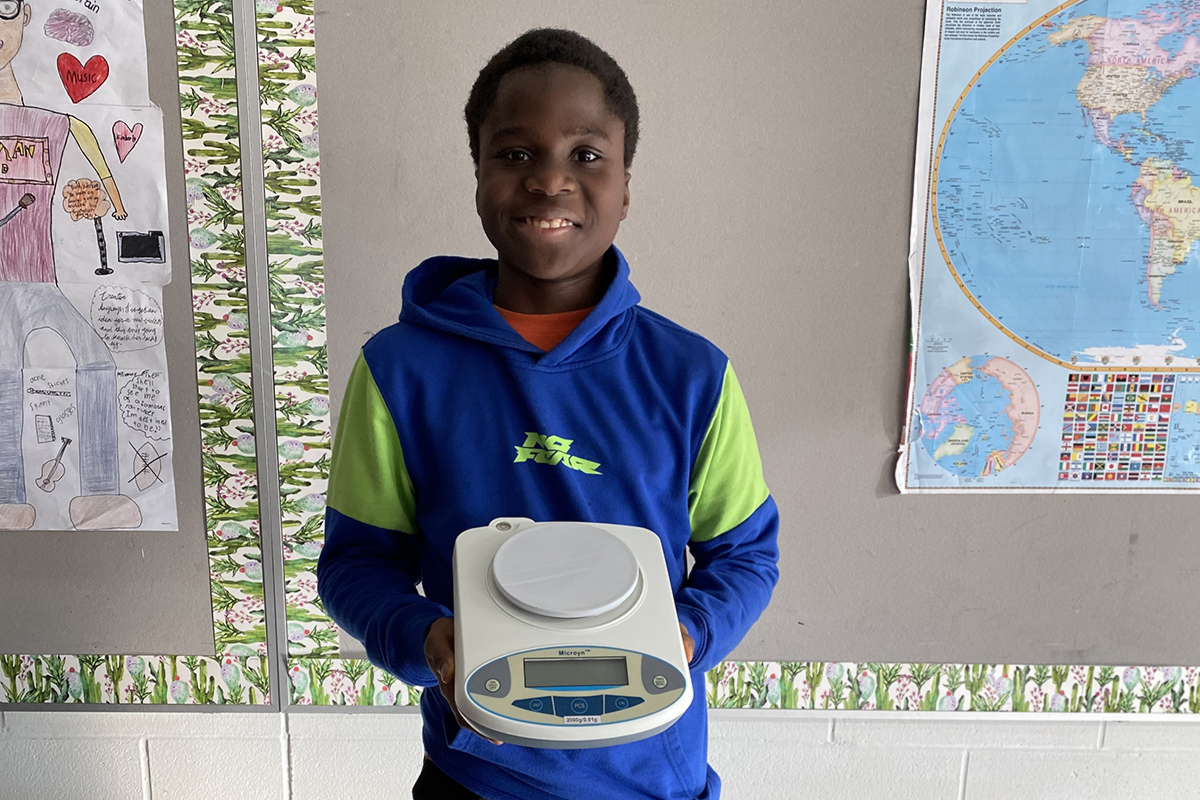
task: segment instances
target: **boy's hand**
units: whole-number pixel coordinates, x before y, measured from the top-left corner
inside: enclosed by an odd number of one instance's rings
[[[681,631],[687,664],[691,663],[695,647],[695,641],[690,635],[684,623],[680,622],[679,625]]]
[[[424,653],[427,663],[435,676],[442,694],[449,704],[460,727],[476,732],[462,716],[457,708],[455,697],[455,665],[454,620],[448,616],[437,620],[431,625],[424,644]],[[501,742],[478,734],[494,744],[500,746]]]

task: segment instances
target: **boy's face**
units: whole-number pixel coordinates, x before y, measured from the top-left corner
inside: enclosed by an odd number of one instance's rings
[[[628,174],[624,166],[624,123],[609,110],[599,79],[584,70],[564,65],[553,64],[515,69],[502,78],[494,106],[481,126],[476,203],[485,233],[498,252],[502,282],[508,269],[535,283],[586,280],[597,276],[604,256],[629,208]]]

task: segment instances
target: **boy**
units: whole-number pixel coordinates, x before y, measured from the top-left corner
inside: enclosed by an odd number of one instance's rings
[[[371,660],[409,684],[440,688],[422,693],[426,765],[412,793],[415,800],[481,797],[496,800],[629,799],[716,800],[721,782],[707,764],[705,672],[719,662],[763,611],[777,578],[776,508],[767,491],[745,401],[726,357],[706,340],[639,306],[625,259],[612,243],[629,206],[629,171],[637,139],[637,98],[618,64],[589,40],[565,30],[529,31],[496,54],[478,75],[466,107],[478,213],[498,259],[433,258],[406,276],[400,322],[371,338],[358,358],[344,400],[332,464],[325,546],[318,569],[320,594],[331,617],[365,645]],[[503,515],[645,526],[662,538],[696,695],[682,719],[661,734],[634,743],[588,750],[539,749],[488,742],[468,728],[454,706],[451,555],[457,534]],[[696,561],[686,574],[686,548]]]

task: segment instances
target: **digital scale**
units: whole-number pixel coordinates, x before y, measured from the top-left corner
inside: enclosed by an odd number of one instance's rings
[[[504,518],[460,534],[453,553],[455,612],[456,703],[461,714],[480,734],[504,742],[541,748],[592,748],[635,741],[659,733],[675,722],[691,704],[693,692],[660,538],[642,527],[572,522],[536,522],[523,518]]]

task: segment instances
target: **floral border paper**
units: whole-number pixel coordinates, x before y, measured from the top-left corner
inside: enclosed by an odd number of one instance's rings
[[[325,615],[316,593],[316,561],[321,549],[331,435],[329,420],[316,92],[314,23],[312,0],[256,0],[269,277],[274,367],[277,444],[279,459],[288,655],[335,655],[337,631]]]
[[[364,660],[338,659],[337,628],[325,613],[316,591],[316,566],[323,542],[323,522],[331,438],[328,396],[320,196],[315,37],[312,0],[256,0],[269,271],[272,300],[272,321],[285,585],[289,703],[295,705],[415,705],[420,694]]]

